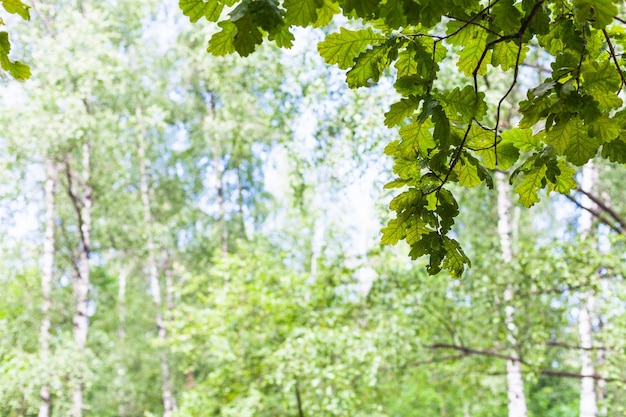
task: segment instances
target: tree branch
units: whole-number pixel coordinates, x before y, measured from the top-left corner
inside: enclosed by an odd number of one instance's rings
[[[505,360],[515,361],[519,361],[525,364],[521,359],[489,350],[483,350],[470,348],[463,346],[449,344],[437,343],[439,344],[424,345],[424,347],[432,349],[447,349],[456,350],[464,353],[464,356],[473,355],[479,355],[492,357]]]
[[[608,219],[603,216],[601,212],[588,207],[583,206],[582,204],[573,197],[569,195],[563,195],[580,208],[589,212],[596,217],[600,221],[608,226],[616,232],[620,234],[626,234],[626,231],[617,226],[612,222]]]
[[[576,189],[580,192],[584,194],[588,197],[604,211],[610,215],[621,227],[623,234],[626,230],[626,220],[621,216],[611,207],[604,201],[590,192],[582,189],[579,185]]]

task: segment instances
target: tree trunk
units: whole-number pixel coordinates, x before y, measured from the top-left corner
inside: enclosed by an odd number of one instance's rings
[[[73,287],[75,303],[75,312],[73,320],[73,327],[75,347],[80,363],[84,356],[88,332],[88,295],[90,276],[91,220],[93,189],[90,183],[90,170],[91,146],[89,142],[85,142],[82,147],[80,187],[75,187],[73,173],[70,167],[69,158],[66,167],[68,186],[68,192],[75,210],[78,224],[78,235],[79,245],[78,262]],[[71,417],[81,417],[84,404],[83,396],[84,382],[80,375],[75,379],[72,397]]]
[[[593,346],[593,334],[592,319],[594,312],[595,299],[592,289],[581,294],[580,299],[578,327],[581,348],[580,352],[581,368],[581,374],[580,407],[580,417],[596,417],[598,412],[597,407],[597,401],[595,389],[593,354],[592,350]],[[593,192],[598,180],[598,174],[597,167],[591,162],[583,168],[582,175],[581,188],[583,192],[581,204],[585,207],[592,209],[596,209],[596,205],[584,192]],[[592,234],[592,227],[593,221],[592,214],[586,210],[582,210],[579,219],[579,232],[583,240]]]
[[[526,417],[527,411],[521,365],[516,349],[517,343],[517,328],[514,321],[515,308],[512,303],[514,296],[514,289],[511,283],[508,283],[503,295],[505,306],[505,323],[507,330],[507,341],[511,349],[510,355],[513,359],[507,360],[507,373],[508,417]],[[498,230],[503,264],[509,264],[513,258],[511,238],[512,234],[510,185],[504,172],[496,171],[498,220]]]
[[[225,216],[223,177],[223,172],[220,166],[220,157],[221,153],[217,138],[212,138],[213,142],[213,168],[215,180],[216,194],[216,200],[218,207],[218,222],[220,241],[220,254],[221,258],[225,258],[228,252],[228,238],[226,221]],[[210,121],[214,121],[216,117],[216,105],[214,92],[210,91],[208,93],[208,118]]]
[[[126,299],[127,277],[127,272],[126,268],[122,267],[118,275],[118,295],[117,299],[118,309],[118,343],[120,348],[124,347],[126,335]],[[126,392],[124,388],[126,383],[126,366],[120,358],[117,368],[118,382],[119,385],[118,396],[119,403],[118,410],[119,417],[123,417],[127,415],[127,409]]]
[[[240,224],[241,236],[246,236],[245,222],[243,205],[244,205],[243,193],[242,176],[240,165],[242,161],[238,161],[236,169],[237,177],[237,197],[239,218]]]
[[[42,320],[40,330],[40,348],[42,360],[44,364],[49,363],[50,353],[50,319],[49,312],[51,305],[51,291],[54,272],[55,248],[54,224],[56,212],[55,211],[55,197],[58,178],[58,166],[56,162],[49,158],[46,163],[45,202],[45,228],[43,248],[43,258],[41,288],[42,294],[42,303],[41,307],[42,315]],[[38,415],[40,417],[50,417],[51,397],[50,387],[47,383],[46,377],[40,391],[41,402]]]
[[[147,158],[146,157],[145,139],[143,135],[140,135],[138,147],[140,174],[140,189],[144,220],[146,231],[146,246],[148,258],[148,275],[151,292],[156,311],[155,319],[159,338],[164,346],[167,338],[167,334],[163,317],[162,306],[161,289],[156,259],[154,239],[152,228],[153,222],[151,211],[150,193],[146,165]],[[171,389],[170,374],[166,349],[161,347],[160,359],[162,383],[162,399],[164,410],[163,417],[170,417],[175,409],[175,405]]]
[[[214,169],[216,185],[216,189],[218,209],[218,223],[220,238],[221,249],[220,252],[222,259],[228,254],[228,241],[227,228],[225,216],[224,198],[223,175],[222,171],[220,168],[219,151],[216,147],[214,150]]]

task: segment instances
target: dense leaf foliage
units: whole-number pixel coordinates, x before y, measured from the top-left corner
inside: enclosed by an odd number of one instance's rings
[[[180,7],[193,23],[203,18],[217,22],[220,29],[209,41],[208,51],[216,56],[236,52],[246,57],[266,38],[283,48],[292,46],[294,26],[326,26],[336,13],[359,21],[328,35],[317,47],[325,61],[347,71],[346,82],[352,88],[372,86],[387,70],[393,74],[399,99],[386,113],[385,125],[399,129],[399,139],[390,143],[384,151],[395,160],[393,171],[397,177],[387,187],[405,189],[389,205],[396,215],[382,231],[383,244],[393,244],[404,239],[411,247],[411,258],[430,255],[429,271],[432,275],[444,268],[458,277],[470,262],[457,241],[449,235],[460,209],[451,190],[454,183],[468,188],[483,184],[492,187],[492,170],[512,170],[511,178],[520,202],[528,208],[540,200],[539,191],[568,193],[574,186],[574,169],[598,155],[615,162],[626,163],[626,143],[621,135],[626,126],[626,112],[619,94],[626,84],[623,55],[626,44],[624,20],[618,16],[618,0],[579,1],[575,0],[464,0],[390,1],[322,0],[180,0]],[[461,77],[460,85],[449,85],[443,75],[456,70]],[[526,91],[524,100],[513,98],[518,90]]]
[[[16,60],[12,60],[9,56],[11,49],[8,32],[4,31],[0,31],[0,68],[9,73],[14,79],[23,80],[30,77],[30,70],[28,66],[22,62]],[[24,20],[30,20],[30,7],[28,6],[20,0],[1,0],[2,6],[6,12],[20,16]],[[0,15],[0,26],[5,24],[1,16]]]

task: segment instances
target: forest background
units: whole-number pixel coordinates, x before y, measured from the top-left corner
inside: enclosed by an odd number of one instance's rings
[[[429,260],[409,260],[406,246],[380,246],[380,230],[389,218],[386,207],[396,194],[382,186],[393,179],[392,162],[383,151],[398,134],[383,115],[397,99],[393,70],[381,72],[378,84],[350,90],[342,70],[326,66],[315,45],[343,25],[356,30],[361,23],[337,17],[322,31],[297,28],[295,44],[287,51],[264,44],[244,60],[236,56],[213,57],[203,52],[216,26],[191,24],[175,3],[149,0],[30,2],[30,23],[9,19],[12,53],[31,66],[29,80],[23,65],[0,58],[8,74],[2,84],[0,251],[0,415],[5,416],[466,416],[626,416],[625,395],[624,229],[623,166],[600,158],[571,173],[567,196],[545,193],[531,211],[520,206],[501,170],[492,170],[494,190],[469,181],[470,187],[452,186],[460,209],[452,234],[462,245],[472,265],[460,278],[434,272]],[[506,102],[520,102],[532,80],[544,81],[550,62],[540,57],[521,67],[520,82]],[[506,90],[498,70],[483,75],[495,94],[485,100],[495,102]],[[462,85],[453,64],[443,60],[440,81],[451,86]],[[520,118],[510,110],[502,119],[514,124]]]

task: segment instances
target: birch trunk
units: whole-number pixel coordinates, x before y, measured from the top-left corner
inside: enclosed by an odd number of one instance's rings
[[[91,219],[93,189],[90,183],[90,171],[91,145],[87,141],[82,147],[80,188],[75,187],[73,180],[73,174],[69,165],[69,158],[66,168],[68,183],[68,189],[78,220],[78,234],[79,246],[78,263],[73,286],[73,290],[75,302],[75,313],[73,319],[74,342],[78,357],[83,360],[85,351],[88,332],[88,294],[90,278]],[[81,417],[84,404],[83,396],[84,384],[82,377],[78,376],[74,381],[74,388],[72,394],[72,402],[71,417]]]
[[[220,254],[223,259],[228,254],[228,239],[225,215],[224,198],[223,173],[220,167],[220,149],[216,138],[213,138],[213,166],[216,188],[216,197],[218,208],[218,222],[220,241]],[[216,116],[215,111],[216,104],[215,101],[215,94],[209,91],[208,116],[209,121],[214,121]]]
[[[124,346],[126,337],[126,298],[127,276],[127,272],[126,268],[122,267],[118,276],[118,295],[117,299],[118,307],[118,343],[121,349]],[[126,392],[124,388],[126,383],[126,368],[124,363],[121,359],[118,364],[117,372],[119,388],[118,393],[119,404],[118,409],[118,413],[120,417],[123,417],[127,415],[127,411]]]
[[[503,295],[505,306],[505,323],[507,330],[507,342],[511,348],[510,355],[512,359],[508,360],[506,365],[507,375],[508,417],[526,417],[527,411],[521,365],[515,346],[517,346],[517,328],[514,321],[515,308],[512,304],[514,296],[514,289],[511,283],[508,283]],[[512,234],[510,185],[504,172],[496,171],[498,220],[498,230],[503,264],[509,264],[513,258],[511,238]]]
[[[41,288],[42,294],[42,303],[41,308],[42,314],[42,318],[39,341],[42,360],[44,364],[48,364],[50,356],[50,319],[49,312],[51,305],[51,292],[54,269],[55,247],[54,224],[56,212],[55,211],[55,199],[58,177],[58,165],[51,159],[46,162],[45,201],[45,227],[43,249],[43,258]],[[51,406],[51,391],[46,379],[40,390],[41,402],[38,415],[40,417],[49,417]]]
[[[155,320],[157,328],[159,340],[164,344],[167,338],[167,334],[163,317],[162,308],[161,288],[157,266],[153,230],[152,232],[153,219],[151,213],[150,193],[146,165],[146,157],[145,138],[141,135],[139,141],[138,147],[140,174],[140,189],[144,221],[146,229],[146,246],[148,258],[148,276],[153,302],[155,306],[156,312]],[[160,355],[162,398],[164,410],[163,417],[170,417],[175,409],[175,404],[172,393],[167,353],[166,349],[162,348]]]
[[[580,350],[581,374],[580,407],[580,417],[596,417],[598,413],[594,376],[595,372],[592,353],[593,345],[593,333],[592,320],[594,312],[595,299],[592,289],[581,294],[581,298],[579,312],[578,329],[581,349]],[[582,169],[582,175],[581,188],[583,192],[581,203],[583,206],[593,210],[597,207],[594,203],[584,192],[592,192],[597,184],[598,176],[597,168],[593,163],[589,163]],[[592,234],[592,227],[593,221],[592,214],[586,210],[582,210],[579,219],[579,232],[583,240]]]
[[[224,198],[223,175],[220,166],[219,155],[217,147],[214,150],[214,169],[216,185],[216,190],[218,209],[218,220],[221,248],[220,252],[222,259],[228,254],[228,239],[225,215]]]

